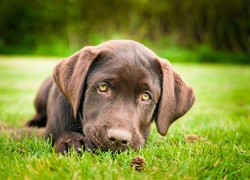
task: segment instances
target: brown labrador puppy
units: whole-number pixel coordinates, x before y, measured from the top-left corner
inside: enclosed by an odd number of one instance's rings
[[[78,151],[82,147],[92,150],[98,148],[102,150],[123,151],[129,147],[137,149],[144,145],[150,132],[150,123],[155,120],[158,132],[164,136],[167,132],[170,125],[189,110],[193,104],[195,99],[193,91],[172,68],[168,61],[160,58],[152,51],[141,44],[130,40],[114,40],[103,43],[98,46],[89,46],[85,47],[68,58],[60,62],[54,69],[53,77],[48,78],[41,87],[36,98],[35,103],[37,114],[26,124],[29,126],[37,126],[41,127],[46,125],[46,137],[52,136],[53,143],[56,143],[56,151],[66,153],[69,148],[73,147]]]

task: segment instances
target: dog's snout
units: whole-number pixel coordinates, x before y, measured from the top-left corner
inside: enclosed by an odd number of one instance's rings
[[[107,131],[107,135],[108,139],[111,143],[112,144],[119,147],[124,146],[128,146],[131,140],[131,136],[132,136],[130,132],[126,130],[120,129],[108,129]]]

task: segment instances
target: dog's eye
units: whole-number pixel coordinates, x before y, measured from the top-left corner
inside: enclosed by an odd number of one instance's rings
[[[102,84],[98,86],[99,91],[102,92],[107,92],[108,90],[108,85],[104,84]]]
[[[141,100],[144,101],[149,101],[151,98],[150,94],[146,92],[144,92],[141,97]]]

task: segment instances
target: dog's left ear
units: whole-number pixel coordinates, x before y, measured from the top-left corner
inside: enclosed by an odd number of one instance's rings
[[[84,87],[87,74],[92,63],[98,58],[101,53],[101,49],[97,47],[87,46],[82,49],[71,56],[58,63],[54,69],[53,77],[55,82],[57,86],[72,106],[75,120],[77,120],[79,111],[80,105],[83,99]]]
[[[160,65],[162,76],[162,92],[160,100],[158,107],[158,111],[156,114],[156,123],[157,129],[160,134],[164,136],[167,132],[170,125],[177,119],[183,115],[190,109],[193,104],[195,100],[193,89],[183,81],[180,75],[175,72],[170,64],[167,60],[165,60],[158,58],[159,63]]]

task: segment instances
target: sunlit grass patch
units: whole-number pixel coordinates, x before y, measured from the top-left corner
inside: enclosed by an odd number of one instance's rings
[[[14,139],[2,134],[0,136],[0,179],[250,179],[250,148],[249,144],[250,134],[250,82],[250,66],[212,64],[173,64],[174,69],[183,76],[184,80],[194,87],[196,96],[196,103],[189,112],[171,126],[166,137],[160,137],[153,123],[152,132],[146,145],[138,151],[129,150],[120,154],[100,151],[93,153],[88,151],[78,154],[72,151],[66,156],[56,154],[50,144],[43,139],[34,136],[21,139]],[[43,80],[52,73],[52,69],[59,59],[19,57],[0,57],[0,123],[10,126],[22,127],[26,121],[34,114],[33,101],[35,94]],[[131,159],[141,155],[145,160],[144,168],[140,171],[130,166]]]

